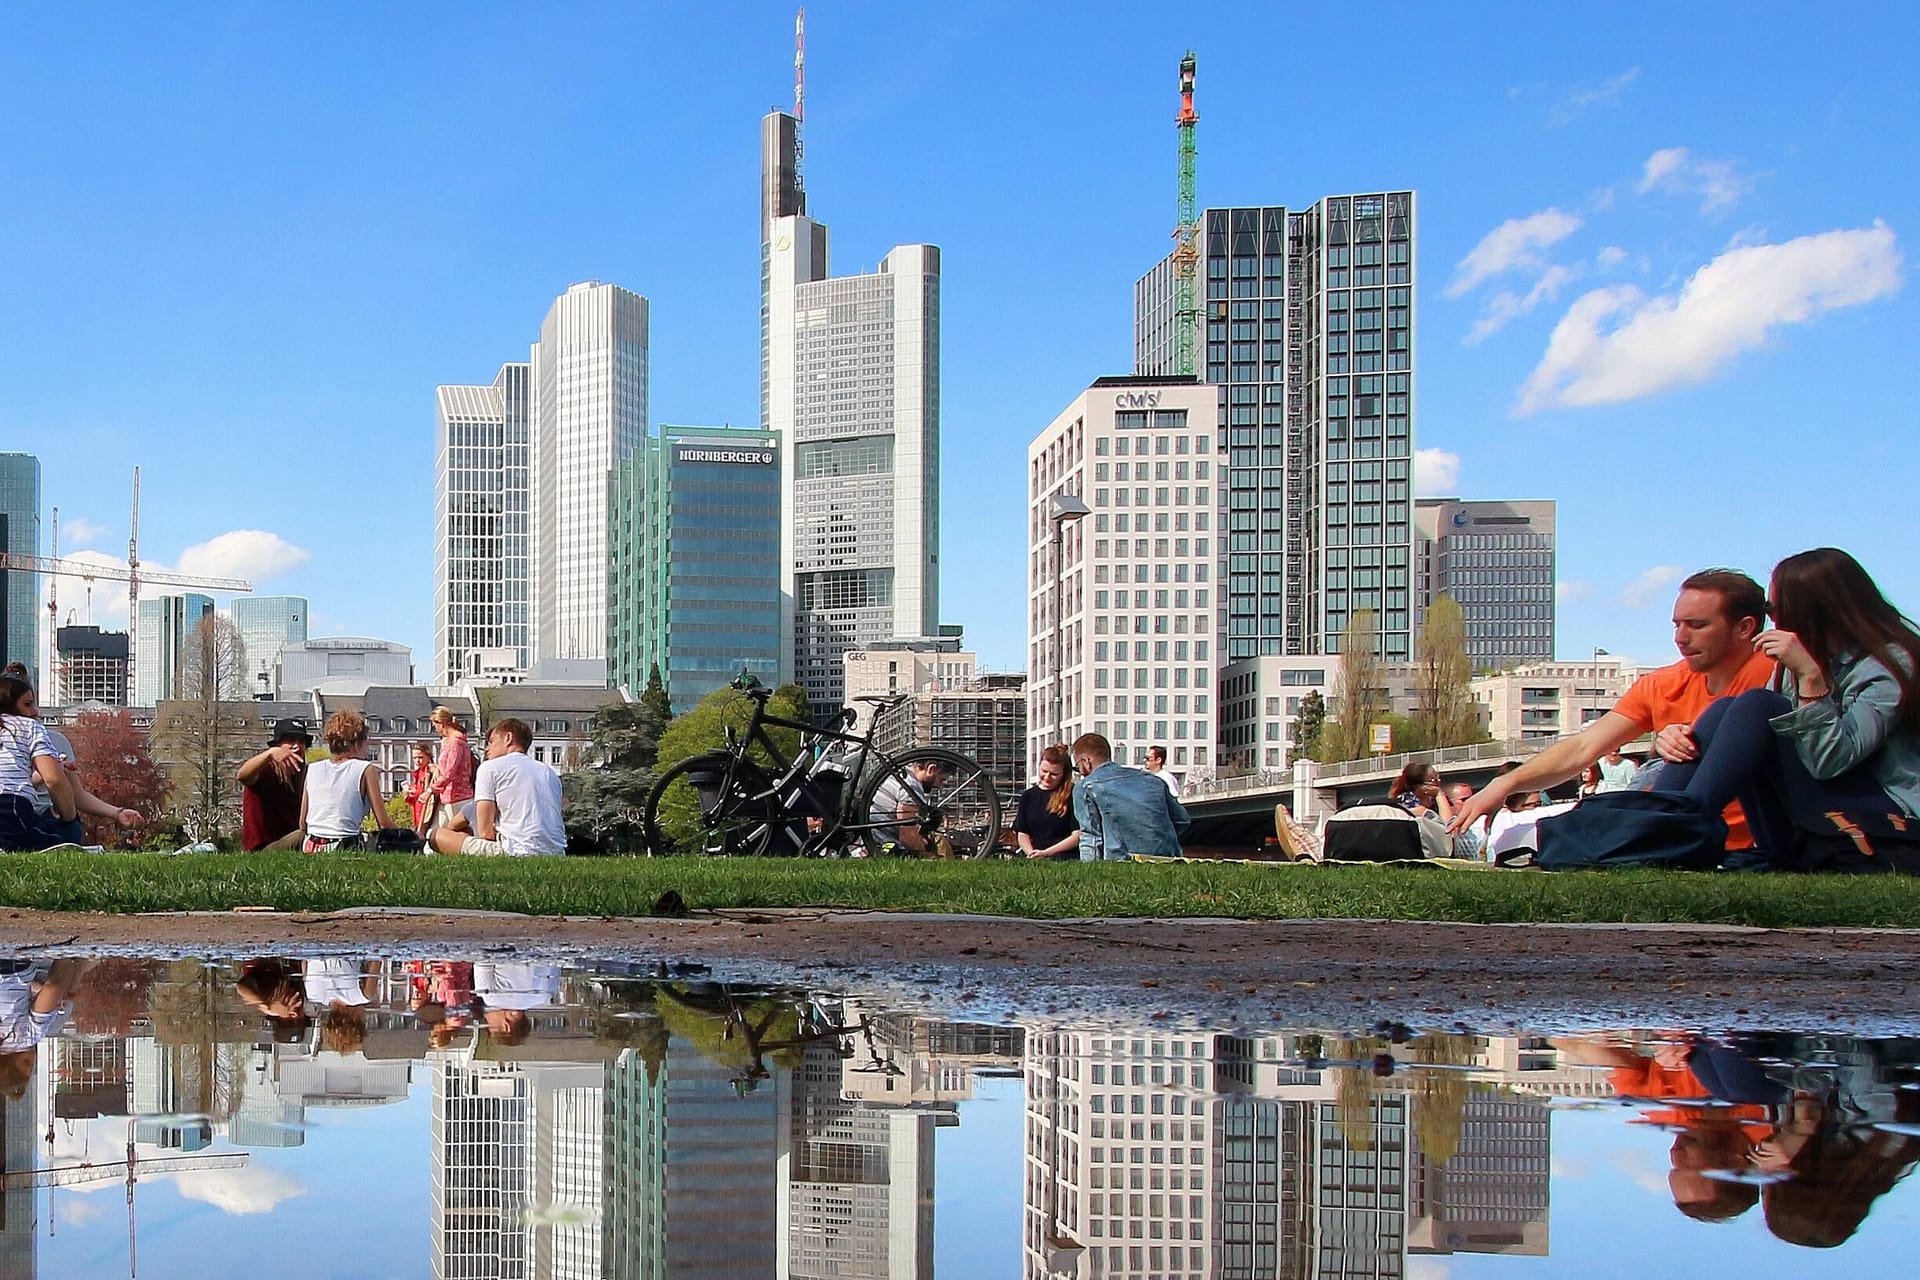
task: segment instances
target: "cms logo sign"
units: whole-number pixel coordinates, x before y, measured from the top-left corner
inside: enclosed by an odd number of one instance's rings
[[[1156,409],[1161,400],[1161,391],[1145,391],[1143,392],[1124,392],[1115,395],[1114,403],[1117,408],[1126,409]]]

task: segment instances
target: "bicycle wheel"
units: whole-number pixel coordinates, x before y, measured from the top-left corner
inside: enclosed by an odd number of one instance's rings
[[[647,798],[643,819],[643,833],[648,852],[653,855],[698,854],[717,856],[789,856],[799,852],[805,828],[782,812],[775,799],[764,794],[772,784],[759,767],[715,751],[681,761],[662,774]]]
[[[980,765],[960,753],[938,748],[920,748],[878,761],[862,785],[849,821],[864,828],[857,834],[869,857],[898,852],[912,856],[979,858],[994,854],[1002,820],[992,777]]]

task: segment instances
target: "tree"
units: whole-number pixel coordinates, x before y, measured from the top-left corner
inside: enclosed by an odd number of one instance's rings
[[[593,765],[563,775],[563,807],[568,816],[570,837],[603,851],[636,843],[647,797],[651,789],[664,725],[644,696],[637,702],[615,702],[602,706],[591,718],[586,748]]]
[[[1302,700],[1294,724],[1293,758],[1318,759],[1327,718],[1326,702],[1318,690],[1310,691]]]
[[[675,718],[660,739],[656,765],[660,771],[699,753],[725,748],[727,727],[743,733],[752,714],[753,700],[747,695],[725,686],[710,694],[689,711]],[[810,712],[804,692],[796,683],[779,686],[768,699],[768,714],[801,723],[810,722]],[[798,749],[800,731],[773,728],[767,731],[783,753],[790,755]],[[748,755],[764,764],[771,764],[763,750],[755,747]]]
[[[1352,615],[1343,637],[1340,659],[1340,689],[1333,706],[1333,721],[1322,730],[1323,758],[1330,763],[1364,757],[1369,751],[1371,726],[1386,715],[1384,680],[1378,653],[1378,631],[1375,611],[1363,608]]]
[[[254,747],[260,729],[251,702],[244,700],[245,673],[244,650],[236,627],[217,615],[207,615],[194,630],[182,653],[176,699],[162,703],[157,713],[154,734],[155,755],[163,762],[172,785],[174,807],[190,840],[211,840],[238,827],[239,787],[234,773]]]
[[[150,822],[159,817],[167,801],[167,775],[154,760],[145,734],[133,724],[131,713],[124,708],[83,711],[65,731],[73,746],[79,775],[93,794],[113,805],[136,810]],[[113,819],[88,816],[84,820],[90,841],[108,846],[118,841],[122,831]]]
[[[1416,657],[1417,720],[1425,747],[1442,748],[1487,740],[1471,685],[1472,670],[1467,650],[1464,616],[1458,603],[1443,593],[1427,609],[1419,636]]]
[[[651,728],[655,743],[674,717],[669,692],[665,686],[659,666],[656,662],[651,667],[648,682],[637,704],[647,726]],[[648,760],[646,764],[650,766],[654,761]]]

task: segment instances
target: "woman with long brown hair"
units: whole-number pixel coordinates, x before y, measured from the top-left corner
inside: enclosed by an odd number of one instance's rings
[[[1021,794],[1013,827],[1020,849],[1026,857],[1036,859],[1078,859],[1080,834],[1073,804],[1073,766],[1067,746],[1055,744],[1042,751],[1036,784]]]
[[[1780,869],[1920,872],[1920,630],[1893,606],[1852,556],[1836,548],[1818,548],[1786,558],[1773,570],[1769,606],[1776,627],[1757,636],[1755,646],[1781,664],[1776,689],[1756,690],[1714,703],[1692,728],[1702,751],[1699,761],[1664,766],[1655,789],[1680,792],[1717,813],[1729,800],[1738,799],[1770,864]]]

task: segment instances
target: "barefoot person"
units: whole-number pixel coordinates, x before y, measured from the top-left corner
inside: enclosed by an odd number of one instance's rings
[[[1448,826],[1453,833],[1499,812],[1512,792],[1553,786],[1579,775],[1586,765],[1643,734],[1654,733],[1654,750],[1663,761],[1679,764],[1699,759],[1700,749],[1693,725],[1714,701],[1766,687],[1774,675],[1774,660],[1754,647],[1766,614],[1766,597],[1752,577],[1734,570],[1712,569],[1693,574],[1683,582],[1673,610],[1674,642],[1682,659],[1641,677],[1609,712],[1577,735],[1553,744],[1525,763],[1495,779],[1461,805]],[[1737,804],[1726,809],[1728,851],[1752,848],[1753,840]]]
[[[444,826],[434,831],[431,844],[441,853],[487,856],[561,856],[567,851],[559,774],[551,767],[526,755],[533,734],[526,722],[510,717],[493,724],[486,739],[486,757],[475,777],[472,832]]]

